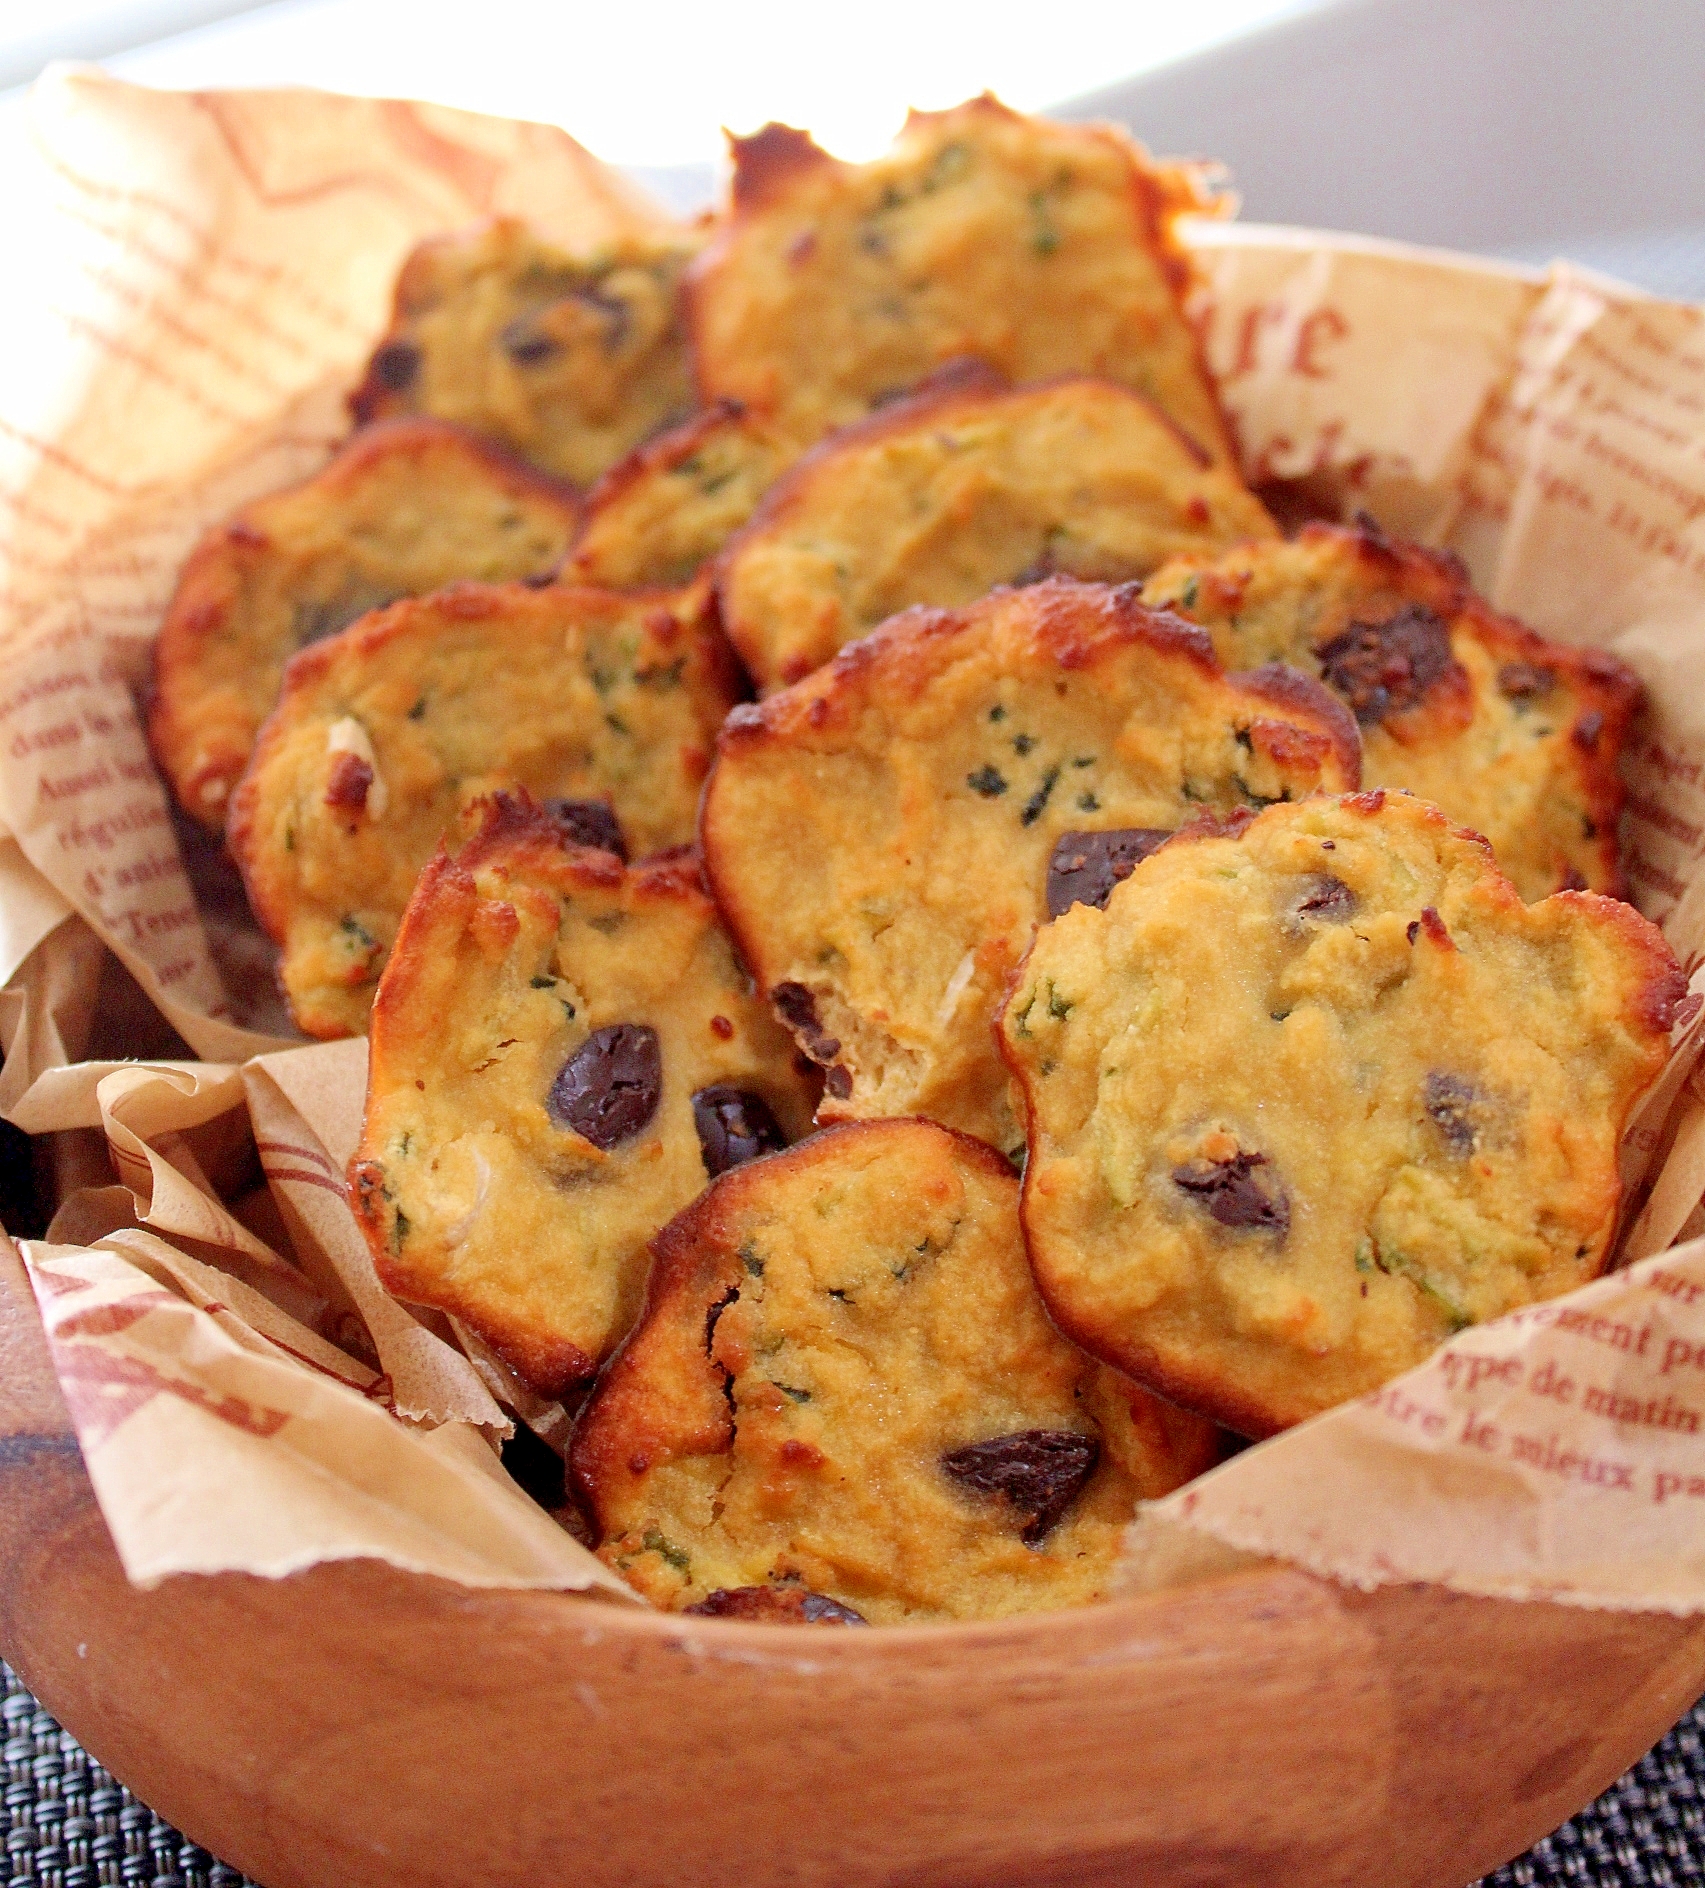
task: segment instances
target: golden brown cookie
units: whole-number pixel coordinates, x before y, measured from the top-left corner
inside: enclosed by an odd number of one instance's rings
[[[588,496],[582,528],[563,573],[568,580],[617,588],[673,586],[686,582],[748,521],[765,491],[798,454],[790,442],[732,402],[725,401],[638,448],[603,476]]]
[[[1662,1067],[1685,983],[1660,932],[1625,903],[1571,891],[1526,906],[1481,841],[1420,800],[1379,791],[1267,809],[1240,830],[1180,837],[1141,862],[1101,909],[1078,905],[1041,931],[1002,1008],[1001,1046],[1022,1087],[1030,1126],[1023,1212],[1032,1265],[1055,1320],[1087,1348],[1161,1392],[1252,1436],[1269,1433],[1385,1383],[1461,1329],[1583,1284],[1606,1265],[1619,1207],[1618,1148],[1638,1097]]]
[[[822,1119],[925,1114],[1012,1150],[1020,1140],[990,1025],[1006,978],[1044,915],[1054,854],[1068,871],[1087,834],[1162,837],[1202,810],[1229,810],[1356,784],[1355,726],[1323,688],[1290,670],[1227,678],[1202,631],[1143,608],[1133,586],[1115,589],[1056,577],[1021,590],[997,592],[960,612],[908,611],[793,688],[733,713],[724,729],[700,818],[708,874],[746,960],[807,1053],[826,1068]]]
[[[705,618],[703,593],[628,593],[520,585],[458,586],[394,605],[296,657],[233,802],[227,843],[242,869],[256,918],[283,949],[280,976],[299,1026],[316,1037],[359,1033],[415,877],[469,804],[493,791],[519,785],[543,800],[576,804],[579,836],[596,842],[614,828],[634,856],[691,840],[698,794],[718,726],[735,697],[732,663]]]
[[[995,1150],[930,1123],[905,1119],[842,1126],[728,1175],[659,1234],[644,1318],[583,1412],[570,1459],[603,1533],[602,1557],[660,1606],[719,1615],[868,1623],[999,1615],[1089,1601],[1105,1593],[1122,1532],[1139,1499],[1160,1497],[1214,1461],[1212,1425],[1167,1406],[1088,1359],[1051,1327],[1029,1274],[1017,1223],[1017,1178]]]
[[[398,277],[392,323],[349,402],[358,424],[401,412],[432,415],[498,440],[538,467],[577,485],[587,485],[640,441],[685,416],[694,406],[679,307],[679,278],[697,243],[690,232],[626,238],[588,254],[569,254],[515,218],[498,218],[474,230],[427,241],[411,254]]]
[[[1144,600],[1202,624],[1228,666],[1280,661],[1320,675],[1355,712],[1363,730],[1365,785],[1409,789],[1489,839],[1500,865],[1528,900],[1565,887],[1626,894],[1616,840],[1624,795],[1618,763],[1641,692],[1633,674],[1608,654],[1551,642],[1488,608],[1453,557],[1390,539],[1370,524],[1348,528],[1314,522],[1290,542],[1269,541],[1215,556],[1186,556],[1156,572],[1143,588]]]
[[[1219,406],[1179,301],[1188,273],[1171,229],[1179,212],[1203,207],[1195,174],[1159,166],[1117,129],[1025,118],[985,95],[945,112],[912,114],[894,148],[870,164],[839,163],[803,133],[776,124],[733,142],[732,210],[688,275],[689,323],[701,398],[732,397],[807,445],[914,385],[948,360],[973,355],[1017,383],[1074,373],[1106,377],[1146,395],[1215,457],[1232,457]]]
[[[352,1198],[388,1290],[465,1319],[541,1394],[555,1397],[589,1375],[639,1312],[650,1236],[719,1173],[806,1130],[811,1105],[787,1041],[752,995],[688,852],[625,866],[612,854],[571,845],[548,813],[521,798],[499,795],[476,810],[477,832],[457,858],[441,851],[419,878],[374,1006],[366,1116],[351,1174]]]
[[[1055,572],[1108,583],[1140,578],[1185,549],[1207,551],[1275,529],[1230,464],[1214,461],[1148,401],[1113,382],[1079,377],[1011,389],[989,368],[967,361],[941,371],[919,393],[831,436],[777,484],[723,557],[717,579],[722,623],[760,690],[795,682],[888,617],[913,604],[964,605],[1002,583],[1026,583]]]
[[[186,812],[216,832],[225,823],[229,796],[248,759],[258,727],[275,703],[285,662],[299,649],[336,632],[369,611],[463,578],[498,582],[548,573],[560,562],[575,531],[579,507],[568,493],[492,445],[435,420],[402,420],[357,435],[314,479],[251,503],[200,541],[184,568],[156,644],[149,733],[155,756]]]

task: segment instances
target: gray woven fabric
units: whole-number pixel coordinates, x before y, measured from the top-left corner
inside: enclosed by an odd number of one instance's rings
[[[218,1862],[141,1804],[41,1708],[2,1662],[5,1793],[0,1815],[7,1865],[4,1888],[258,1888],[247,1878]],[[1705,1700],[1593,1806],[1475,1888],[1705,1888],[1705,1707]]]

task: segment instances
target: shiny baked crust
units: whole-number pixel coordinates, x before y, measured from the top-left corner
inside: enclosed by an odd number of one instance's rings
[[[232,806],[227,843],[241,868],[256,917],[283,949],[280,975],[298,1025],[315,1037],[359,1033],[416,876],[466,807],[487,793],[519,785],[537,796],[608,803],[634,856],[688,841],[717,728],[736,695],[732,665],[704,615],[704,592],[619,594],[580,587],[458,585],[378,612],[295,658]]]
[[[604,475],[589,494],[581,530],[562,574],[569,580],[618,588],[675,586],[690,580],[749,519],[764,493],[799,453],[788,440],[733,402],[725,401],[639,447]]]
[[[1377,791],[1268,809],[1236,833],[1179,838],[1143,860],[1100,909],[1078,905],[1041,930],[1001,1009],[1001,1047],[1022,1088],[1030,1128],[1022,1214],[1033,1268],[1056,1322],[1089,1349],[1158,1390],[1251,1436],[1271,1432],[1387,1382],[1458,1330],[1585,1283],[1605,1266],[1618,1214],[1618,1147],[1638,1097],[1662,1067],[1685,982],[1661,934],[1627,904],[1568,891],[1525,905],[1479,838],[1410,796]]]
[[[434,420],[398,420],[357,435],[313,479],[253,502],[201,540],[186,563],[157,639],[147,728],[156,759],[185,811],[216,832],[225,824],[230,795],[248,760],[258,728],[276,702],[285,663],[298,650],[339,631],[369,610],[464,579],[498,582],[548,573],[560,562],[576,530],[580,510],[572,495],[490,443]]]
[[[786,1038],[751,994],[688,852],[624,866],[611,854],[568,845],[547,815],[520,797],[498,796],[475,811],[476,833],[456,858],[440,850],[411,897],[373,1012],[366,1115],[351,1173],[351,1196],[387,1290],[456,1315],[482,1334],[538,1393],[555,1397],[586,1377],[638,1315],[652,1234],[703,1189],[709,1176],[694,1118],[694,1094],[722,1084],[758,1095],[789,1137],[807,1129],[811,1103]],[[628,1132],[589,1139],[565,1121],[560,1084],[577,1054],[622,1025],[653,1033],[657,1078],[653,1111]]]
[[[1145,600],[1202,624],[1228,666],[1281,661],[1319,675],[1356,709],[1363,729],[1363,784],[1411,790],[1490,840],[1499,864],[1527,900],[1567,887],[1627,895],[1618,855],[1618,827],[1625,795],[1618,764],[1641,693],[1635,676],[1608,654],[1551,642],[1493,610],[1474,593],[1455,558],[1388,538],[1372,526],[1344,527],[1315,523],[1291,542],[1271,541],[1212,557],[1184,557],[1156,572],[1143,588]],[[1380,631],[1397,643],[1398,670],[1381,673]]]
[[[1227,678],[1199,629],[1142,608],[1135,591],[1054,578],[1020,590],[999,591],[959,612],[919,609],[901,615],[796,686],[732,714],[721,735],[700,818],[707,873],[745,958],[808,1054],[827,1068],[821,1119],[925,1114],[1011,1150],[1020,1142],[990,1026],[1005,980],[1044,914],[1050,858],[1064,834],[1080,829],[1177,829],[1193,815],[1355,785],[1358,751],[1353,722],[1325,690],[1291,670]]]
[[[1051,1327],[1028,1272],[1017,1222],[1017,1177],[993,1149],[924,1121],[845,1125],[730,1173],[659,1234],[644,1318],[582,1413],[570,1459],[603,1533],[602,1557],[659,1606],[704,1608],[713,1593],[805,1593],[838,1603],[871,1623],[999,1615],[1088,1601],[1105,1593],[1120,1537],[1137,1501],[1168,1492],[1214,1461],[1213,1426],[1165,1405],[1088,1359]]]
[[[631,237],[591,252],[571,255],[516,218],[500,217],[469,231],[428,240],[410,254],[397,280],[392,320],[349,404],[358,424],[401,412],[432,415],[501,441],[523,458],[560,478],[585,487],[646,436],[683,418],[694,407],[679,302],[680,277],[697,244],[690,232]]]
[[[894,148],[870,164],[842,164],[802,133],[776,124],[733,144],[732,209],[687,277],[690,334],[701,398],[734,397],[807,445],[915,384],[949,359],[975,355],[1016,383],[1078,372],[1107,377],[1146,395],[1215,456],[1232,457],[1214,391],[1179,303],[1188,272],[1171,230],[1177,213],[1203,207],[1195,173],[1160,167],[1112,127],[1068,125],[1022,116],[985,95],[945,112],[912,114]]]
[[[774,487],[720,562],[717,587],[723,624],[760,691],[797,680],[896,612],[913,604],[964,606],[997,585],[1058,573],[1111,583],[1145,577],[1169,557],[1274,532],[1272,522],[1229,463],[1213,460],[1148,401],[1111,381],[1076,377],[1015,389],[978,362],[944,368],[915,395],[829,437]]]

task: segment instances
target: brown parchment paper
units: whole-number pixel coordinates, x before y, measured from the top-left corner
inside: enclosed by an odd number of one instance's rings
[[[497,209],[521,211],[571,241],[593,240],[659,216],[559,132],[418,106],[289,94],[172,96],[61,71],[34,94],[36,173],[16,193],[31,245],[34,356],[0,363],[0,1105],[31,1130],[82,1128],[107,1148],[114,1173],[74,1194],[27,1260],[96,1490],[133,1578],[228,1566],[273,1574],[342,1554],[369,1554],[472,1582],[613,1590],[601,1567],[501,1475],[492,1441],[516,1417],[561,1442],[567,1415],[524,1396],[491,1354],[449,1323],[391,1303],[379,1288],[339,1185],[360,1121],[363,1045],[285,1046],[256,940],[210,852],[175,827],[136,722],[149,642],[193,537],[234,505],[318,466],[344,427],[338,400],[383,324],[394,269],[416,239]],[[1611,646],[1642,673],[1653,699],[1632,760],[1628,856],[1639,899],[1705,983],[1705,341],[1699,310],[1653,300],[1566,266],[1530,273],[1345,237],[1207,223],[1189,236],[1200,276],[1194,311],[1254,480],[1282,479],[1461,554],[1491,599],[1556,637]],[[1628,1139],[1628,1269],[1544,1307],[1465,1333],[1398,1385],[1244,1454],[1141,1517],[1124,1576],[1147,1585],[1245,1554],[1278,1555],[1361,1584],[1422,1578],[1473,1592],[1705,1611],[1705,1082],[1696,1017]],[[95,1063],[112,952],[201,1062]]]

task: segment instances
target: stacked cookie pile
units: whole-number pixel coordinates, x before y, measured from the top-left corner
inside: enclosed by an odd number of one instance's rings
[[[371,1036],[369,1100],[351,1194],[388,1288],[477,1332],[535,1394],[579,1406],[570,1463],[602,1556],[663,1607],[834,1624],[1015,1613],[1099,1596],[1132,1511],[1213,1463],[1225,1428],[1255,1438],[1377,1386],[1466,1326],[1592,1278],[1612,1252],[1622,1130],[1661,1063],[1684,985],[1662,937],[1620,899],[1618,761],[1639,691],[1615,660],[1549,643],[1479,600],[1453,559],[1327,519],[1285,535],[1246,483],[1180,301],[1188,279],[1172,230],[1195,188],[1109,129],[1050,125],[984,100],[913,120],[887,157],[847,166],[782,126],[737,143],[730,207],[709,225],[601,255],[567,256],[515,221],[425,245],[401,272],[394,319],[351,402],[358,430],[318,478],[249,506],[196,549],[160,636],[149,728],[184,812],[226,836],[305,1032]]]

